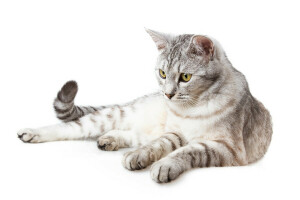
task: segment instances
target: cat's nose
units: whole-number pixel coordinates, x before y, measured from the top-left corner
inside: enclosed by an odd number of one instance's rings
[[[176,94],[169,94],[165,93],[166,96],[170,99]]]

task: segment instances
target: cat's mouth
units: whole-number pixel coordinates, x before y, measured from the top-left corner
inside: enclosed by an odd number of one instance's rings
[[[186,102],[190,100],[190,96],[191,95],[178,93],[174,94],[167,94],[162,91],[163,94],[165,99],[170,102],[175,102],[182,103]]]
[[[188,95],[175,94],[172,98],[170,98],[166,96],[165,95],[165,100],[169,102],[181,104],[183,104],[187,103],[190,99]]]

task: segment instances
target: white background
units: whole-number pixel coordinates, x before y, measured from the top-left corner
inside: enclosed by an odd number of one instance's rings
[[[299,51],[300,39],[299,23],[300,15],[298,1],[214,1],[210,0],[184,1],[77,1],[51,0],[53,1],[29,0],[25,1],[1,0],[0,5],[0,74],[1,100],[0,121],[1,125],[0,154],[0,199],[140,199],[275,199],[299,199],[299,145],[300,133],[299,102],[300,70]],[[87,105],[99,105],[124,102],[158,89],[153,70],[157,54],[155,46],[143,27],[174,34],[185,33],[207,34],[219,40],[234,66],[246,75],[253,95],[263,102],[273,116],[274,129],[273,140],[265,157],[259,162],[246,167],[195,169],[184,174],[171,184],[157,184],[151,180],[148,169],[138,172],[131,172],[124,169],[121,164],[122,155],[126,150],[115,152],[104,152],[97,149],[95,141],[74,141],[37,144],[25,144],[18,140],[16,133],[21,128],[42,126],[57,123],[52,107],[53,100],[61,86],[70,79],[78,81],[80,90],[76,99],[76,104]]]

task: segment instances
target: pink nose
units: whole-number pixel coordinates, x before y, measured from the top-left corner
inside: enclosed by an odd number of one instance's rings
[[[166,96],[170,99],[176,94],[169,94],[165,93]]]

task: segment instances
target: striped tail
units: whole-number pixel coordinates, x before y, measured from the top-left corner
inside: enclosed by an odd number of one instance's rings
[[[78,90],[78,86],[76,82],[77,81],[68,81],[68,82],[64,84],[60,91],[58,93],[56,99],[55,99],[53,104],[56,114],[57,118],[66,122],[70,121],[75,120],[87,114],[94,112],[103,108],[105,107],[97,107],[87,106],[89,107],[82,106],[78,106],[74,105],[74,100]]]

